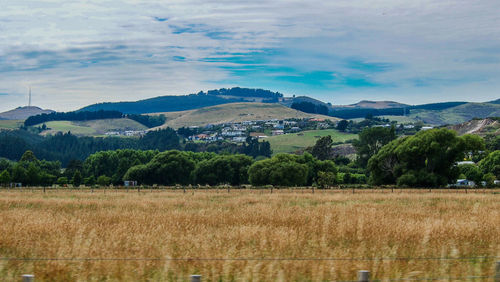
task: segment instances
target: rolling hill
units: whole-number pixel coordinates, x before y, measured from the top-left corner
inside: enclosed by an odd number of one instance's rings
[[[395,108],[399,108],[408,107],[409,105],[404,104],[392,101],[373,101],[363,100],[359,102],[344,107],[361,108],[382,109]]]
[[[55,112],[52,110],[45,110],[35,106],[26,106],[24,107],[19,107],[15,109],[8,111],[0,113],[0,119],[13,120],[23,120],[28,118],[28,117],[41,114]]]
[[[460,105],[440,110],[417,109],[411,110],[410,117],[422,121],[427,124],[439,125],[450,124],[457,124],[465,122],[475,118],[479,118],[496,117],[500,116],[500,104],[486,103],[466,103]]]
[[[166,122],[162,127],[171,127],[175,128],[193,126],[203,126],[209,124],[217,124],[233,122],[238,122],[254,120],[284,119],[295,118],[318,118],[334,120],[338,120],[337,118],[301,112],[276,103],[233,103],[208,107],[193,110],[176,112],[163,112],[154,114],[164,114],[167,118]]]
[[[42,131],[41,135],[53,135],[59,132],[65,133],[69,131],[74,135],[81,136],[98,136],[103,135],[108,132],[117,131],[119,132],[128,130],[135,131],[147,130],[147,127],[133,120],[126,118],[121,118],[119,119],[106,119],[83,121],[51,121],[45,123],[49,130]]]
[[[239,102],[267,102],[271,103],[278,102],[280,98],[284,96],[280,93],[261,89],[252,89],[235,87],[230,89],[223,88],[218,90],[210,90],[206,92],[200,92],[196,94],[172,96],[163,96],[142,100],[131,102],[102,103],[90,105],[79,110],[80,111],[96,111],[100,110],[113,111],[118,111],[127,114],[139,114],[161,112],[169,112],[189,110],[223,104]]]

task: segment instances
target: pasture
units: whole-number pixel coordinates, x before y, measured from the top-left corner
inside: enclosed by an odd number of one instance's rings
[[[0,120],[0,130],[3,129],[16,129],[20,127],[23,123],[23,120]]]
[[[41,132],[42,135],[53,135],[59,132],[65,133],[69,131],[74,135],[81,136],[101,136],[107,132],[116,131],[125,131],[130,130],[135,131],[146,130],[147,127],[133,120],[126,118],[122,118],[118,119],[106,119],[83,121],[52,121],[44,123],[51,129]]]
[[[304,281],[355,280],[357,270],[365,269],[370,270],[374,279],[387,279],[486,276],[494,276],[494,262],[500,254],[500,199],[498,194],[491,193],[452,191],[397,190],[360,190],[353,194],[350,190],[315,190],[275,189],[271,194],[269,190],[189,190],[185,193],[180,190],[158,191],[107,190],[64,191],[0,191],[0,278],[11,281],[16,280],[24,273],[34,273],[37,281],[118,281],[186,281],[190,274],[201,274],[204,281]]]
[[[294,152],[298,150],[304,149],[310,146],[314,146],[316,142],[319,138],[324,136],[331,135],[333,142],[344,142],[351,139],[358,139],[358,134],[342,133],[337,130],[333,129],[328,129],[326,130],[313,130],[305,131],[297,133],[293,133],[284,135],[272,136],[268,138],[264,139],[270,143],[272,149],[274,154],[279,153],[289,153]]]
[[[269,103],[231,103],[225,104],[184,111],[175,112],[154,113],[150,115],[164,114],[167,119],[166,123],[160,127],[169,127],[176,128],[194,126],[204,126],[208,124],[215,124],[232,123],[248,121],[279,119],[290,119],[295,118],[299,119],[306,118],[315,118],[328,119],[334,121],[338,120],[338,118],[315,114],[310,114],[295,110],[279,104]]]

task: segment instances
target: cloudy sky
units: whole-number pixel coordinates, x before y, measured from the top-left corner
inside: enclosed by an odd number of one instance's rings
[[[216,88],[237,86],[268,89],[290,95],[307,95],[336,104],[353,103],[363,99],[376,100],[394,100],[413,104],[451,100],[484,101],[500,98],[500,0],[390,0],[226,1],[190,0],[148,1],[48,1],[0,0],[0,111],[27,104],[28,86],[33,88],[33,104],[45,108],[68,111],[96,102],[134,100],[163,95],[187,94]]]

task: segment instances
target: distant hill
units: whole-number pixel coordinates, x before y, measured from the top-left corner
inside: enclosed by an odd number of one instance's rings
[[[409,105],[404,104],[392,101],[373,101],[363,100],[359,102],[344,107],[362,108],[381,109],[395,108],[399,108],[408,107]]]
[[[496,117],[500,116],[500,104],[486,103],[466,103],[453,107],[447,108],[442,110],[438,110],[416,109],[411,111],[410,117],[423,121],[424,123],[437,125],[452,124],[457,124],[465,122],[475,118],[479,118]]]
[[[203,126],[209,124],[217,124],[233,122],[238,122],[254,120],[284,119],[295,118],[320,118],[324,119],[337,120],[336,118],[332,117],[313,114],[309,114],[292,109],[280,104],[270,103],[234,103],[207,107],[193,110],[177,112],[163,112],[167,119],[166,123],[161,127],[171,127],[175,128],[191,126]]]
[[[470,134],[475,134],[479,135],[484,136],[488,134],[500,135],[500,118],[487,118],[485,119],[475,119],[462,123],[451,126],[448,128],[455,130],[459,135]]]
[[[224,88],[216,90],[202,91],[195,94],[175,96],[163,96],[131,102],[123,102],[94,104],[83,108],[78,111],[96,111],[100,110],[121,112],[125,114],[139,114],[175,112],[187,111],[225,104],[238,103],[261,103],[280,104],[290,108],[295,103],[309,103],[324,106],[328,109],[328,115],[338,118],[347,119],[365,118],[367,116],[406,116],[413,120],[420,120],[426,123],[437,125],[461,123],[475,117],[481,118],[498,115],[498,106],[500,106],[500,99],[485,103],[469,103],[461,101],[434,103],[418,105],[410,105],[392,101],[375,101],[363,100],[357,103],[349,105],[334,105],[307,96],[285,97],[280,93],[267,90],[234,87],[228,89]],[[310,111],[314,112],[327,112],[325,111]]]
[[[15,109],[8,111],[0,113],[0,119],[13,120],[23,120],[28,118],[28,117],[40,114],[47,113],[51,113],[55,111],[51,110],[45,110],[35,106],[26,106],[24,107],[19,107]]]
[[[284,97],[281,93],[260,89],[252,89],[235,87],[230,89],[223,88],[218,90],[211,90],[207,92],[200,92],[196,94],[173,96],[163,96],[132,102],[100,103],[87,106],[78,111],[96,111],[100,110],[113,111],[119,111],[126,114],[137,114],[161,112],[169,112],[189,110],[223,104],[239,102],[262,102],[273,103],[278,102],[279,98]]]

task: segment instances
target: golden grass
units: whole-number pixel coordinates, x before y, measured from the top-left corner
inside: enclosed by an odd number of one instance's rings
[[[4,280],[18,280],[21,274],[34,273],[37,281],[166,281],[184,281],[192,274],[201,274],[204,281],[234,280],[243,281],[303,281],[354,280],[358,270],[368,269],[376,279],[430,277],[492,276],[495,258],[468,260],[379,260],[385,257],[457,257],[500,256],[500,198],[497,194],[451,193],[368,192],[352,194],[346,192],[318,191],[314,194],[287,190],[262,191],[256,190],[234,191],[199,191],[184,193],[176,191],[150,192],[91,192],[52,191],[45,193],[27,191],[22,192],[0,191],[0,257],[43,258],[370,258],[374,260],[319,260],[280,260],[201,260],[178,261],[164,260],[98,261],[0,261],[0,277]]]

